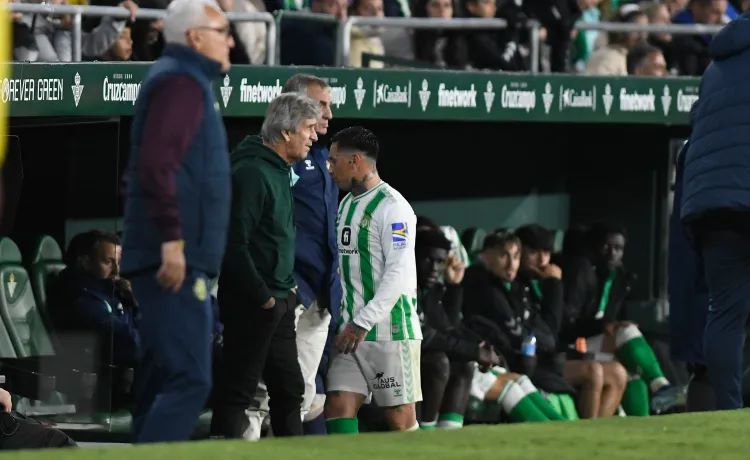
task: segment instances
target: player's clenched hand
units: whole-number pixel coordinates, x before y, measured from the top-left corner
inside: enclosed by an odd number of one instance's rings
[[[365,329],[358,326],[352,323],[348,323],[342,332],[336,337],[335,344],[339,352],[344,354],[353,353],[357,348],[360,343],[364,341],[367,333]]]

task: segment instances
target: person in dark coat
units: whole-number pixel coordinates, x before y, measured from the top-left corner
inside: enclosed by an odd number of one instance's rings
[[[229,52],[233,45],[228,19],[213,0],[175,0],[169,5],[164,22],[164,34],[167,45],[161,58],[151,66],[140,89],[131,131],[131,150],[125,178],[127,185],[125,200],[122,272],[130,280],[141,307],[140,333],[142,354],[136,378],[137,405],[134,417],[135,440],[140,443],[188,440],[211,390],[211,360],[213,316],[207,281],[218,273],[225,248],[229,216],[230,189],[229,162],[226,135],[213,88],[214,81],[230,67]]]
[[[463,32],[456,30],[443,31],[439,30],[419,29],[414,30],[415,58],[442,68],[458,69],[463,70],[468,66],[468,46]],[[414,7],[414,17],[423,17],[449,19],[456,16],[453,0],[419,0]]]
[[[306,157],[317,136],[315,130],[320,114],[319,102],[299,93],[280,94],[269,106],[259,136],[247,136],[232,153],[232,202],[226,252],[219,280],[218,297],[224,330],[222,363],[218,372],[216,398],[211,427],[212,435],[228,438],[242,438],[250,424],[245,411],[253,404],[258,382],[262,377],[268,389],[272,428],[275,436],[302,435],[301,408],[303,400],[304,384],[297,353],[295,325],[298,292],[294,278],[295,238],[292,165]]]
[[[704,338],[704,355],[710,381],[715,391],[717,410],[743,408],[742,387],[742,352],[746,334],[745,330],[750,311],[750,265],[746,262],[750,254],[750,159],[747,148],[750,138],[746,128],[750,95],[747,84],[750,73],[750,16],[745,14],[726,26],[711,42],[710,51],[713,62],[706,71],[701,82],[701,97],[692,110],[692,131],[685,157],[680,217],[690,233],[704,264],[704,271],[710,299]]]

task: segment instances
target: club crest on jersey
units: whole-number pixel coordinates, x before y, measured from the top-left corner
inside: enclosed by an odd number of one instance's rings
[[[371,215],[367,213],[365,213],[362,218],[360,223],[360,227],[363,228],[368,228],[371,222]]]
[[[392,234],[392,243],[394,249],[398,249],[406,247],[408,244],[408,225],[404,222],[397,222],[391,224]]]

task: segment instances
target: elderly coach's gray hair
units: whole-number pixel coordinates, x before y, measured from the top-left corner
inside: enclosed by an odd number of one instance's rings
[[[167,9],[167,13],[164,19],[164,38],[166,43],[172,43],[176,44],[187,45],[187,31],[193,27],[205,25],[206,19],[206,8],[212,8],[223,15],[224,14],[215,0],[174,0],[169,5]]]
[[[281,132],[285,130],[292,132],[296,132],[297,128],[302,121],[306,119],[318,119],[320,115],[320,107],[319,103],[302,93],[294,92],[290,93],[283,93],[273,100],[269,106],[261,129],[261,137],[264,142],[270,144],[285,140]]]
[[[316,85],[324,89],[329,87],[328,83],[323,79],[313,75],[300,73],[301,74],[295,74],[286,81],[282,89],[282,93],[296,92],[305,93],[311,85]]]

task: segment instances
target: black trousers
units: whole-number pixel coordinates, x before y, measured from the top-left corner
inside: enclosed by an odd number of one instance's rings
[[[436,421],[440,413],[449,412],[464,414],[468,403],[470,389],[474,368],[472,363],[460,360],[452,361],[444,352],[429,351],[423,353],[421,359],[421,369],[423,400],[419,405],[419,417],[421,421],[426,422]]]
[[[45,448],[76,447],[76,443],[62,431],[52,428],[44,426],[33,420],[20,416],[15,416],[4,412],[0,412],[0,450],[30,449]]]
[[[276,306],[268,310],[260,308],[239,308],[235,305],[222,305],[222,317],[224,321],[223,348],[217,372],[214,409],[211,427],[212,435],[230,438],[241,438],[249,424],[245,410],[255,403],[254,397],[260,378],[264,380],[268,390],[272,430],[275,436],[303,435],[300,410],[303,399],[304,384],[299,364],[296,344],[295,321],[296,296],[292,295],[286,298],[276,298]]]

